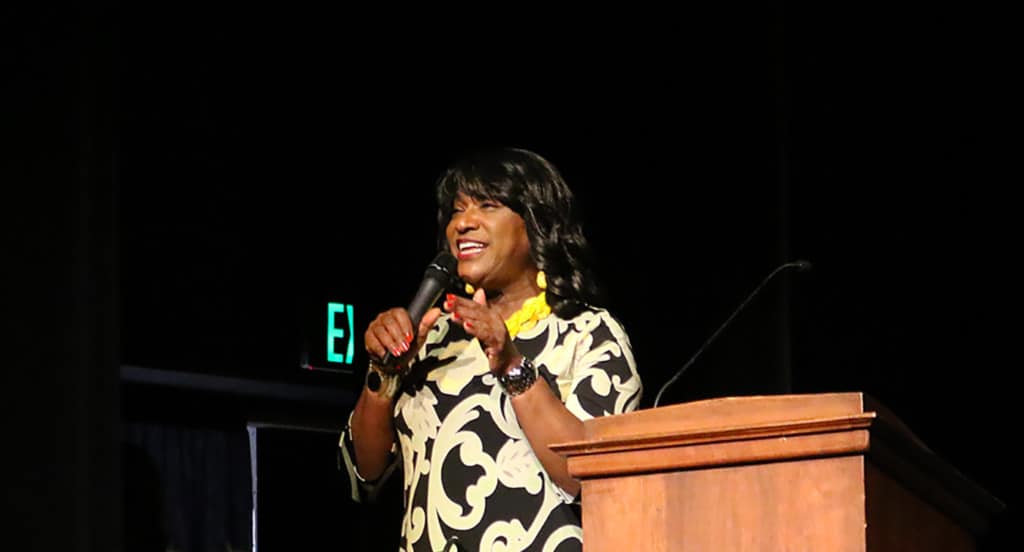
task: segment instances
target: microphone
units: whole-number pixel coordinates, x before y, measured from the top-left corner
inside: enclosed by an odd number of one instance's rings
[[[763,287],[779,273],[787,269],[794,268],[801,272],[810,270],[812,267],[811,263],[805,260],[797,260],[782,264],[772,271],[746,298],[718,328],[701,346],[697,351],[683,366],[678,372],[663,385],[657,394],[652,408],[656,408],[664,391],[680,377],[692,364],[702,352],[749,302],[760,292]]]
[[[407,308],[414,330],[418,327],[420,321],[428,309],[433,306],[448,287],[456,274],[457,262],[453,255],[447,251],[440,251],[425,270],[423,279],[415,295]],[[391,353],[387,351],[382,360],[382,364],[387,365],[393,361]]]

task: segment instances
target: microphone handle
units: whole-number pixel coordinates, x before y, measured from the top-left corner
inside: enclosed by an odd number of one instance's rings
[[[453,255],[446,250],[441,250],[427,267],[422,281],[407,309],[415,333],[422,318],[428,309],[436,303],[451,281],[457,268],[457,261]],[[394,360],[390,352],[386,352],[381,362],[385,366],[391,364]]]
[[[413,328],[413,332],[415,333],[423,316],[430,307],[434,305],[443,293],[445,289],[445,283],[435,278],[428,277],[423,282],[407,309]],[[392,363],[394,359],[390,351],[387,351],[381,361],[386,366]]]
[[[752,299],[758,295],[762,288],[780,272],[789,268],[796,268],[802,271],[810,269],[811,263],[801,260],[781,264],[767,276],[744,300],[732,313],[702,345],[696,352],[683,366],[680,370],[661,387],[656,397],[652,408],[656,408],[660,401],[661,397],[665,390],[679,378],[693,363],[710,343],[713,342],[722,331]]]

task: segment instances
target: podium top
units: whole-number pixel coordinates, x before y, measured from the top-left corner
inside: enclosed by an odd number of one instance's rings
[[[681,433],[716,428],[722,430],[726,429],[792,422],[802,420],[820,420],[867,414],[865,396],[859,392],[838,393],[749,396],[716,398],[641,410],[615,416],[598,417],[587,421],[585,425],[585,439],[589,441],[621,438],[643,434]]]

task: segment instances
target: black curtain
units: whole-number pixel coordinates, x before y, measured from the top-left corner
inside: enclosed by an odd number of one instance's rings
[[[250,550],[252,530],[252,477],[248,434],[245,427],[204,427],[144,422],[134,422],[123,425],[123,450],[125,549],[140,552],[171,549],[183,552],[223,552],[227,550]]]
[[[5,3],[2,35],[4,62],[0,134],[0,182],[4,196],[0,203],[0,333],[4,338],[2,388],[7,392],[0,411],[4,441],[4,549],[103,552],[121,550],[118,433],[119,298],[118,294],[117,181],[113,156],[112,79],[113,19],[110,4],[101,0],[82,7]]]

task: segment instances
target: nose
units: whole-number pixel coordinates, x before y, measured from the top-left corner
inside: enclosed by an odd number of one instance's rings
[[[479,221],[476,210],[471,207],[460,212],[454,213],[452,219],[452,223],[456,232],[461,234],[477,228],[479,225]]]

